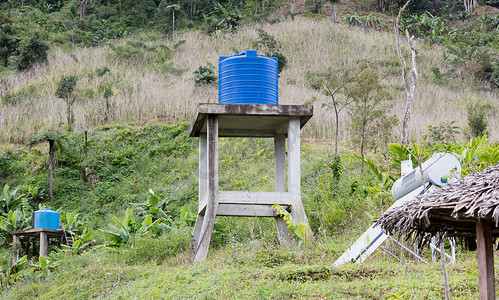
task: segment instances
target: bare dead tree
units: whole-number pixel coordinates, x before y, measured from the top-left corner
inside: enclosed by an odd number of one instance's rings
[[[417,52],[416,47],[416,43],[414,39],[414,36],[410,36],[406,29],[406,35],[408,40],[408,44],[411,51],[412,56],[411,65],[411,78],[409,79],[407,74],[407,70],[406,63],[401,51],[399,31],[399,25],[401,16],[403,12],[407,7],[411,0],[408,0],[405,4],[399,11],[394,27],[395,32],[397,53],[402,66],[402,76],[407,97],[405,113],[402,122],[401,144],[407,145],[409,140],[408,133],[408,125],[411,117],[415,93],[415,88],[417,84],[418,78],[418,74],[416,66],[416,56]]]
[[[477,1],[475,0],[464,0],[465,11],[471,14],[477,3]]]

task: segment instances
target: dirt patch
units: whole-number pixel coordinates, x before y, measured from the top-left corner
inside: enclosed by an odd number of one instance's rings
[[[326,280],[335,277],[341,278],[346,281],[351,281],[357,279],[368,278],[372,278],[379,276],[393,275],[394,271],[382,270],[365,270],[367,269],[351,270],[345,271],[330,267],[322,266],[314,266],[310,267],[302,267],[282,269],[278,271],[277,276],[280,280],[294,281],[298,281],[302,282],[309,281]]]

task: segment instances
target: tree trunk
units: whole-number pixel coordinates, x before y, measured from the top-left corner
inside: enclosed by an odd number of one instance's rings
[[[338,153],[338,143],[339,125],[339,113],[337,109],[336,105],[334,105],[336,121],[335,136],[335,154],[337,157]]]
[[[49,183],[50,197],[51,201],[53,198],[53,173],[54,147],[54,140],[49,140]]]
[[[339,23],[340,20],[339,19],[337,15],[337,9],[336,4],[332,4],[332,22],[335,23]]]
[[[68,98],[66,99],[67,107],[67,116],[68,130],[71,131],[72,131],[72,127],[71,112],[71,102],[70,98]]]
[[[172,33],[174,33],[175,29],[175,8],[172,8]]]
[[[403,145],[407,145],[409,140],[408,131],[408,127],[412,112],[416,83],[417,85],[418,75],[416,65],[416,47],[414,39],[414,36],[410,37],[408,32],[406,29],[406,33],[408,40],[409,47],[411,50],[412,59],[411,64],[412,64],[411,73],[411,81],[407,77],[406,64],[401,51],[399,32],[399,24],[402,13],[409,4],[411,0],[408,0],[405,4],[399,11],[394,27],[396,40],[396,44],[397,54],[401,63],[402,67],[402,79],[403,79],[407,97],[405,113],[402,122],[401,138],[401,142]]]

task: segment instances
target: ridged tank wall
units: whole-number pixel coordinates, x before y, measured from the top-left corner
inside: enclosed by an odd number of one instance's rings
[[[278,62],[277,58],[257,54],[257,51],[251,50],[247,50],[231,56],[221,56],[219,59],[219,103],[234,104],[265,104],[278,105]]]
[[[59,229],[59,213],[55,211],[53,211],[49,209],[45,209],[43,210],[35,211],[34,216],[34,229],[43,228],[48,229],[52,229],[56,230]]]

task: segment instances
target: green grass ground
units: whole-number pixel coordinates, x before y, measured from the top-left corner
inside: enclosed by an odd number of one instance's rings
[[[333,268],[332,263],[344,246],[344,237],[333,238],[318,238],[305,246],[301,245],[294,248],[279,248],[268,238],[245,243],[233,243],[217,250],[211,250],[207,262],[191,265],[191,253],[187,251],[166,259],[159,265],[155,259],[137,265],[126,251],[119,253],[90,252],[78,256],[68,255],[63,257],[58,268],[47,276],[36,276],[4,292],[0,299],[88,299],[92,298],[109,299],[400,299],[444,299],[444,284],[440,263],[423,264],[414,262],[408,255],[403,262],[393,260],[379,252],[368,261],[360,265],[351,264]],[[478,299],[478,278],[474,253],[468,252],[459,252],[455,266],[447,263],[447,267],[452,299]],[[142,256],[155,249],[149,248],[131,255]]]

